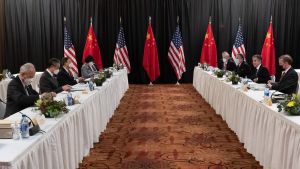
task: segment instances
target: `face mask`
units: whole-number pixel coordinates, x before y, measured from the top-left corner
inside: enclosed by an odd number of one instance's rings
[[[95,64],[92,62],[87,63],[90,65],[88,66],[93,66]]]
[[[54,72],[55,76],[56,75],[59,73],[59,69],[56,69]]]
[[[226,58],[223,58],[223,62],[225,63],[226,62]]]
[[[24,80],[24,84],[27,86],[31,84],[32,82],[32,78],[28,79],[26,79]]]

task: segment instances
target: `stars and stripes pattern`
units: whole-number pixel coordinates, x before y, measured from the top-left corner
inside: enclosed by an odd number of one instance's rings
[[[232,55],[233,59],[237,60],[235,59],[237,59],[236,56],[238,54],[244,54],[242,55],[246,56],[245,48],[243,40],[242,29],[242,27],[240,23],[239,22],[238,30],[236,36],[235,43],[233,45],[232,51]]]
[[[183,47],[183,44],[180,29],[178,24],[176,28],[176,29],[171,41],[168,53],[168,58],[175,72],[177,79],[177,80],[181,79],[182,75],[186,70],[185,63],[185,59]]]
[[[67,30],[66,25],[64,27],[64,57],[66,57],[70,59],[71,61],[70,70],[73,76],[76,77],[78,76],[78,70],[76,56],[75,49],[72,43],[72,41],[70,36]]]
[[[124,31],[122,26],[121,24],[117,40],[116,47],[114,55],[114,62],[117,64],[121,64],[127,68],[128,73],[130,73],[131,69],[129,58],[128,51],[126,45]]]

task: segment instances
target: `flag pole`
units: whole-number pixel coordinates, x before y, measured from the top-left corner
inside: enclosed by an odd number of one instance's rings
[[[149,24],[151,24],[151,16],[149,16]]]
[[[66,22],[66,17],[64,15],[64,22]]]
[[[211,25],[211,15],[209,18],[209,22]]]
[[[272,23],[272,14],[270,18],[270,23]]]
[[[149,86],[153,86],[153,84],[150,80]]]
[[[179,81],[176,81],[178,82],[174,85],[180,85]]]
[[[238,22],[239,20],[239,25],[241,23],[241,19],[240,16]]]
[[[120,25],[122,22],[122,20],[120,16]]]
[[[92,25],[92,23],[93,21],[91,16],[90,21],[91,27]]]
[[[179,24],[179,16],[177,16],[177,24]]]

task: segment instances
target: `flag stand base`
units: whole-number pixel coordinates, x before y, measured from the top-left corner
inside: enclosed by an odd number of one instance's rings
[[[151,82],[150,81],[149,86],[153,86],[153,83]]]
[[[177,83],[174,85],[180,85],[180,84],[177,80]]]

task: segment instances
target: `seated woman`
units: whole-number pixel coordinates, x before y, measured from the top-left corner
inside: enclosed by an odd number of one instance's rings
[[[245,78],[246,77],[250,77],[251,75],[251,71],[250,67],[246,61],[244,61],[244,56],[242,54],[238,54],[236,55],[238,60],[239,60],[239,62],[237,66],[237,74],[241,77]]]
[[[81,73],[83,78],[90,78],[97,74],[99,74],[99,73],[95,64],[94,65],[94,60],[92,56],[88,56],[85,60],[85,62],[82,66],[81,69]]]

